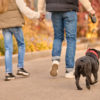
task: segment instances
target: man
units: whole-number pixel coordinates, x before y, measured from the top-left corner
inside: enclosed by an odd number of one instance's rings
[[[76,44],[77,28],[77,13],[76,13],[78,10],[78,0],[45,0],[47,1],[43,0],[39,0],[38,7],[39,12],[44,13],[45,11],[45,6],[47,11],[52,12],[52,20],[54,31],[54,38],[52,54],[52,68],[50,72],[50,75],[55,77],[56,75],[57,77],[57,73],[60,60],[62,44],[62,42],[64,39],[64,28],[66,32],[67,47],[66,52],[65,63],[66,61],[66,70],[65,77],[68,78],[74,78],[73,71],[74,73],[74,61],[76,48]],[[80,0],[80,1],[85,8],[86,8],[89,13],[94,14],[95,14],[95,12],[91,6],[90,2],[88,1],[90,0]]]

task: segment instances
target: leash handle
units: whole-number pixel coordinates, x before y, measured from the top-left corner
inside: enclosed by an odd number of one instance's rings
[[[92,23],[96,23],[97,20],[95,14],[91,15],[93,14],[89,14],[89,15],[91,19]]]

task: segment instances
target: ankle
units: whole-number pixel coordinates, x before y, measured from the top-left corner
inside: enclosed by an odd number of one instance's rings
[[[74,68],[67,68],[66,71],[66,73],[73,72],[74,70]]]
[[[10,75],[14,73],[9,72],[11,73],[5,73],[5,75]]]

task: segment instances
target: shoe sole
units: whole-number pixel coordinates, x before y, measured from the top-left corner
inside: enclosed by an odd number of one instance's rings
[[[16,79],[16,76],[15,78],[3,79],[6,81],[8,81]]]
[[[71,77],[65,76],[66,79],[74,79],[76,77]]]
[[[50,75],[54,77],[58,76],[57,75],[58,65],[57,64],[53,64],[51,71],[50,70]]]
[[[73,76],[67,75],[65,75],[65,78],[70,79],[74,79],[75,78],[74,74]]]
[[[17,73],[17,75],[20,75],[28,77],[30,74],[28,75],[26,75],[22,73]]]

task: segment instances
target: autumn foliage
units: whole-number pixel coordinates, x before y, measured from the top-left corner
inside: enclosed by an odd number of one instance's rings
[[[80,37],[84,37],[91,38],[91,33],[94,38],[95,38],[99,36],[100,36],[99,32],[100,34],[100,0],[90,0],[92,4],[92,5],[96,12],[97,22],[96,24],[93,24],[90,19],[89,16],[89,15],[86,11],[82,6],[81,3],[79,7],[80,11],[78,14],[78,36]]]
[[[48,50],[52,48],[53,38],[53,30],[51,21],[45,20],[41,22],[38,20],[29,20],[29,19],[25,17],[25,26],[23,28],[24,35],[26,47],[26,52],[31,52],[44,50]],[[100,0],[91,0],[91,2],[96,12],[97,19],[97,23],[95,24],[92,23],[88,15],[88,14],[82,6],[81,3],[79,7],[80,11],[78,14],[78,37],[84,37],[88,39],[90,39],[92,35],[95,39],[96,38],[100,36],[99,32],[100,34]],[[0,33],[0,55],[4,55],[4,42],[3,37]],[[26,1],[28,6],[32,9],[34,9],[34,6],[32,5],[34,0],[24,0]],[[18,52],[17,45],[16,40],[15,42],[15,38],[13,38],[14,52],[14,54]]]

